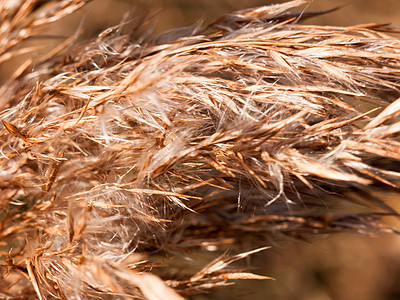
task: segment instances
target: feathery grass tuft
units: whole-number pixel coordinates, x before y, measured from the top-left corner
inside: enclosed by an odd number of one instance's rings
[[[308,1],[297,0],[281,4],[240,11],[222,17],[205,28],[195,29],[191,34],[161,43],[156,40],[138,44],[128,35],[120,35],[117,30],[107,30],[91,42],[63,52],[61,47],[31,67],[32,62],[24,63],[1,88],[0,115],[3,125],[0,129],[0,244],[2,256],[0,288],[2,297],[52,299],[100,299],[112,296],[125,298],[176,299],[239,279],[268,279],[241,269],[229,269],[228,264],[264,248],[230,257],[222,256],[188,279],[161,278],[153,274],[153,255],[180,255],[194,249],[258,248],[277,236],[303,238],[326,233],[345,232],[358,233],[399,232],[380,220],[385,216],[398,214],[391,207],[372,196],[373,190],[399,190],[400,128],[400,40],[389,33],[396,29],[376,24],[347,27],[301,25],[297,22],[308,15],[292,10]],[[15,47],[39,32],[40,27],[80,8],[86,1],[31,1],[1,1],[0,62],[33,49]],[[360,196],[366,208],[357,213],[341,212],[338,207],[342,202],[360,203]]]

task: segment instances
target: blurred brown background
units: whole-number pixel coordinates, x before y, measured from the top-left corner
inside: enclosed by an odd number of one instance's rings
[[[247,264],[260,267],[253,272],[275,277],[276,281],[255,282],[251,281],[239,282],[235,288],[230,287],[215,291],[212,295],[197,297],[195,299],[233,299],[324,300],[332,299],[339,300],[357,299],[370,300],[391,300],[400,299],[400,238],[392,235],[382,235],[378,237],[366,237],[342,234],[331,237],[317,238],[311,241],[286,241],[274,244],[270,241],[265,241],[265,245],[273,245],[273,248],[250,258]],[[95,0],[82,10],[53,25],[46,31],[61,38],[43,42],[53,46],[60,42],[62,37],[66,37],[74,33],[83,19],[84,39],[93,37],[109,26],[118,24],[125,13],[129,12],[133,19],[139,19],[145,15],[149,17],[146,26],[156,33],[177,27],[193,25],[197,20],[202,20],[206,23],[225,13],[250,7],[285,2],[281,0],[270,1],[264,0],[132,0]],[[391,23],[400,27],[400,0],[395,0],[314,0],[307,9],[328,9],[338,6],[344,6],[339,10],[313,19],[306,22],[323,25],[352,25],[362,23]],[[6,79],[19,60],[0,66],[0,74]],[[400,200],[398,195],[389,195],[393,203]],[[205,254],[204,262],[211,259],[209,255]],[[19,62],[25,58],[20,57]]]
[[[154,22],[157,22],[156,31],[165,30],[179,26],[186,26],[191,25],[196,21],[200,19],[208,22],[222,14],[245,8],[287,2],[282,0],[171,0],[96,0],[84,9],[83,14],[88,13],[87,22],[94,26],[101,27],[105,25],[115,25],[120,19],[125,12],[132,10],[134,16],[142,16],[144,11],[151,15],[155,15]],[[342,7],[340,10],[314,19],[312,23],[327,25],[352,25],[362,23],[372,23],[376,22],[383,23],[391,22],[393,24],[400,26],[400,2],[397,0],[323,0],[313,0],[306,10],[319,9],[329,9],[335,7]]]

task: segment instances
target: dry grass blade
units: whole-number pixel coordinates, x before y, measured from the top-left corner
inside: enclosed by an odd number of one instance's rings
[[[367,124],[368,125],[363,128],[365,129],[369,129],[374,128],[380,125],[386,121],[391,120],[399,116],[400,114],[400,98],[398,98],[398,99],[394,101],[389,105],[376,117]]]
[[[18,50],[17,52],[11,51],[12,48],[40,33],[39,29],[45,25],[54,22],[80,8],[88,1],[77,0],[47,1],[35,0],[21,1],[17,0],[15,1],[2,1],[0,5],[0,14],[2,17],[2,23],[0,27],[0,61],[2,62],[24,51],[32,51],[32,49],[27,48]]]

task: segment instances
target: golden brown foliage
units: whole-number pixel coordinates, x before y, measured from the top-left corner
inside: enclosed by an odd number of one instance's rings
[[[3,252],[1,290],[4,297],[29,297],[70,299],[120,297],[125,298],[174,299],[238,279],[267,279],[262,276],[228,268],[228,264],[259,250],[228,257],[222,256],[188,279],[160,278],[153,274],[152,255],[180,254],[197,248],[214,249],[238,246],[260,247],[277,234],[301,238],[317,234],[339,232],[369,233],[395,230],[381,221],[381,216],[398,214],[385,203],[370,196],[373,189],[398,189],[400,144],[397,138],[400,127],[399,114],[400,40],[385,33],[395,29],[378,25],[339,27],[298,25],[303,13],[290,10],[308,1],[297,0],[278,5],[240,11],[220,18],[208,26],[181,37],[161,36],[156,40],[138,44],[119,32],[119,27],[106,30],[93,41],[60,55],[61,46],[31,68],[31,62],[25,63],[1,89],[0,116],[2,120],[0,154],[0,241]],[[1,28],[0,61],[32,49],[13,47],[38,32],[38,26],[51,22],[83,5],[84,1],[32,1],[25,2],[3,1],[0,12],[5,21]],[[357,213],[339,213],[334,210],[344,200],[357,202],[360,195],[369,211]]]

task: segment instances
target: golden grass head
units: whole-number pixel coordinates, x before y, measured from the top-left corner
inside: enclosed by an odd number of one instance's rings
[[[2,120],[0,154],[0,239],[2,254],[0,289],[6,297],[73,298],[99,298],[115,295],[153,299],[160,297],[174,299],[240,278],[266,279],[242,270],[226,269],[229,263],[253,253],[252,251],[230,257],[221,257],[191,277],[181,280],[151,274],[153,256],[167,253],[176,255],[197,249],[221,249],[243,245],[256,248],[277,234],[304,238],[310,235],[338,232],[369,233],[395,230],[379,220],[386,215],[398,215],[387,205],[371,195],[377,189],[398,190],[400,173],[396,165],[400,157],[399,116],[400,40],[390,35],[391,27],[376,25],[345,27],[299,25],[302,14],[291,10],[307,1],[298,0],[281,4],[240,11],[220,18],[207,27],[193,30],[191,34],[161,43],[149,41],[138,46],[129,35],[119,35],[118,30],[109,30],[93,41],[70,50],[59,47],[32,67],[28,63],[21,66],[10,80],[1,87],[0,116]],[[32,0],[13,6],[10,1],[2,1],[0,13],[9,27],[0,38],[0,62],[26,50],[13,48],[38,32],[39,26],[53,21],[82,6],[85,1],[49,1],[44,3]],[[356,202],[360,196],[369,208],[368,212],[347,214],[334,212],[344,198]]]

